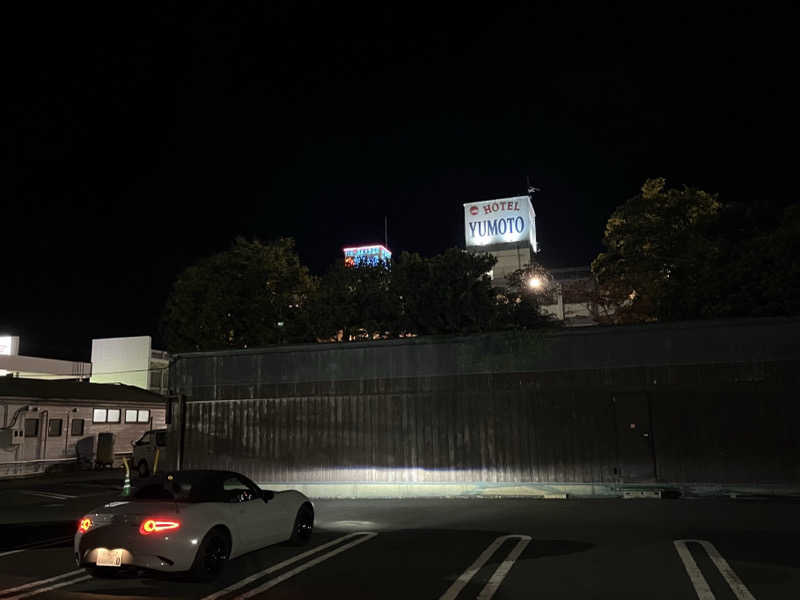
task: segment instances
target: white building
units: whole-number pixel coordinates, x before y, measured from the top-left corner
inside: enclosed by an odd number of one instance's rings
[[[122,456],[131,454],[131,442],[140,438],[147,430],[165,428],[167,398],[139,388],[125,385],[94,384],[83,381],[59,381],[10,377],[0,377],[0,477],[40,472],[56,468],[78,468],[79,456],[85,459],[84,467],[91,467],[99,447],[99,434],[112,434],[111,463],[118,466]]]
[[[468,203],[464,204],[465,241],[467,250],[473,252],[485,252],[497,257],[497,262],[490,274],[494,285],[501,287],[506,285],[508,275],[517,270],[525,268],[532,264],[537,248],[535,215],[530,196],[527,195]]]
[[[19,355],[19,336],[0,336],[0,376],[19,378],[47,380],[88,380],[93,383],[115,383],[133,386],[164,395],[168,392],[168,376],[169,354],[152,348],[152,340],[150,336],[92,339],[91,362],[70,361]]]
[[[168,378],[169,356],[166,352],[152,349],[152,340],[150,336],[92,339],[91,363],[92,367],[90,382],[95,383],[119,383],[137,387],[166,395],[168,387]]]
[[[547,270],[550,278],[546,288],[541,292],[542,298],[541,311],[550,314],[563,321],[568,327],[589,326],[598,324],[593,315],[592,308],[596,283],[589,266],[552,269]]]
[[[489,253],[498,260],[490,273],[494,287],[503,288],[509,284],[508,277],[515,271],[529,268],[535,264],[535,255],[538,251],[536,232],[535,214],[530,195],[488,200],[464,204],[465,239],[467,251]],[[595,283],[593,275],[588,267],[549,270],[546,285],[539,289],[530,291],[541,295],[543,312],[552,315],[561,320],[568,326],[596,325],[591,308]]]
[[[25,356],[19,355],[19,336],[0,336],[0,377],[5,376],[39,379],[57,380],[62,379],[73,379],[84,380],[89,378],[92,368],[91,363]]]

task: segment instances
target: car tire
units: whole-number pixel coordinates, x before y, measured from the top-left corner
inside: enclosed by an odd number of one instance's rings
[[[304,545],[310,540],[313,531],[314,519],[314,512],[312,507],[308,504],[303,504],[298,511],[292,530],[292,533],[289,542],[294,545]]]
[[[230,555],[231,543],[229,534],[222,527],[216,527],[206,534],[198,548],[190,572],[191,578],[201,581],[209,581],[217,577],[223,570]]]
[[[148,477],[149,473],[149,469],[146,461],[142,459],[139,463],[137,468],[139,477],[144,478]]]

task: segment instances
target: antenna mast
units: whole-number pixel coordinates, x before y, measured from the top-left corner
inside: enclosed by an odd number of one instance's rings
[[[535,192],[541,191],[541,189],[533,186],[531,185],[529,176],[526,176],[527,192],[530,197],[532,197]]]

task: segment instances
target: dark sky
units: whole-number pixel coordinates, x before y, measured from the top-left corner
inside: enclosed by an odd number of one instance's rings
[[[534,200],[542,262],[550,266],[586,265],[598,254],[606,218],[650,177],[665,176],[671,185],[689,184],[720,194],[724,200],[751,201],[789,172],[778,148],[787,134],[785,84],[794,78],[787,15],[731,5],[718,8],[591,3],[592,10],[576,4],[482,3],[480,10],[467,10],[468,3],[450,5],[399,3],[395,9],[380,3],[348,9],[338,2],[162,3],[30,3],[3,19],[12,49],[6,53],[5,92],[13,133],[4,136],[10,168],[0,200],[4,265],[0,288],[0,333],[20,334],[22,354],[88,360],[91,337],[154,334],[161,308],[176,275],[196,259],[227,247],[237,233],[262,239],[294,236],[302,260],[317,274],[340,257],[343,245],[381,240],[387,215],[391,250],[433,254],[464,243],[461,203],[524,193],[526,175],[542,190]]]

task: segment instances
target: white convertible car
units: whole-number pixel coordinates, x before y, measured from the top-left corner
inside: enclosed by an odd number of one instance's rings
[[[189,571],[197,578],[212,578],[221,571],[227,560],[274,543],[290,540],[300,545],[310,539],[314,522],[314,508],[308,498],[297,491],[274,492],[262,490],[245,476],[234,472],[189,470],[167,473],[143,482],[129,499],[109,503],[82,517],[74,541],[74,556],[76,563],[95,575],[119,571],[124,568],[147,569],[169,572]]]

